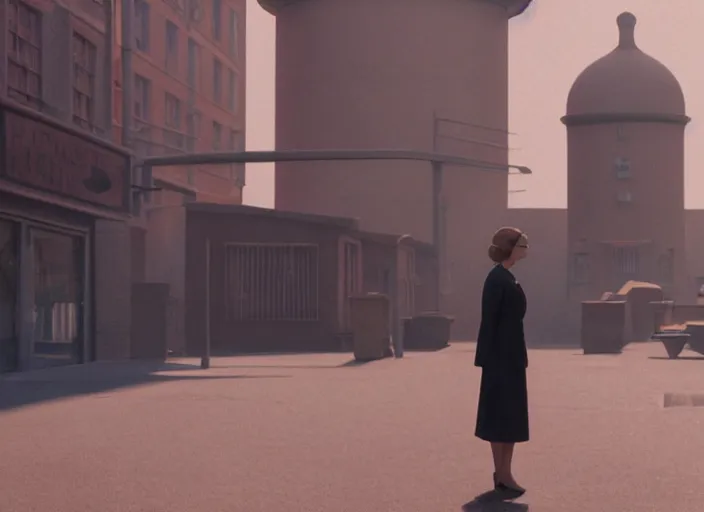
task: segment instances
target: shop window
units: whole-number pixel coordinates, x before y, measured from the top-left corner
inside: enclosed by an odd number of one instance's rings
[[[18,253],[19,245],[19,224],[9,221],[0,218],[0,373],[14,371],[19,368],[19,345],[18,328],[19,269]]]
[[[80,237],[40,230],[33,230],[31,234],[33,250],[33,297],[34,301],[33,316],[34,321],[32,354],[33,366],[53,366],[59,364],[72,364],[83,362],[82,330],[83,278],[83,243]]]

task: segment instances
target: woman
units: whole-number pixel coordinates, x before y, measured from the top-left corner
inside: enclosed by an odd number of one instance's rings
[[[527,306],[525,294],[510,270],[515,263],[527,256],[528,244],[526,236],[516,228],[504,227],[495,232],[489,251],[489,256],[496,265],[488,274],[483,289],[481,323],[477,341],[475,365],[482,368],[482,374],[475,435],[481,439],[490,442],[495,466],[494,481],[495,489],[514,499],[524,494],[525,490],[514,479],[511,467],[515,443],[529,441],[529,430],[526,373],[528,362],[523,327],[523,320]]]

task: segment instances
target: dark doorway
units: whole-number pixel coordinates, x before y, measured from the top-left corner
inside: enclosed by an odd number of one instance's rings
[[[19,242],[19,224],[0,218],[0,373],[10,372],[18,370],[19,364],[19,342],[17,324],[18,310],[19,272],[19,260],[18,256]]]

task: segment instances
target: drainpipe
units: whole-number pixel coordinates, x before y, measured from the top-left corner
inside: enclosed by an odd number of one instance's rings
[[[439,162],[432,162],[432,203],[433,243],[436,261],[435,262],[436,267],[435,270],[436,280],[434,294],[436,311],[440,312],[442,299],[441,294],[443,273],[444,253],[442,226],[442,200],[443,178],[443,165]]]
[[[107,140],[113,141],[112,125],[113,99],[113,56],[115,40],[114,37],[114,5],[113,0],[105,0],[104,5],[105,27],[105,42],[104,85],[104,120],[103,122]]]
[[[122,88],[123,92],[122,103],[122,145],[127,148],[132,148],[132,120],[133,98],[133,72],[132,61],[134,38],[133,26],[134,24],[134,4],[133,0],[121,0],[122,6],[121,12],[122,14]]]

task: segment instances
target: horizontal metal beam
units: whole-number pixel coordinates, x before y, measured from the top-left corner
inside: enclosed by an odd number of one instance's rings
[[[196,153],[181,155],[147,157],[135,163],[139,166],[148,167],[179,166],[184,165],[208,165],[244,163],[302,162],[307,161],[354,161],[377,160],[419,161],[476,168],[491,171],[506,171],[513,169],[522,174],[532,174],[531,168],[524,166],[505,164],[431,152],[400,150],[293,150],[289,151],[258,151]]]

